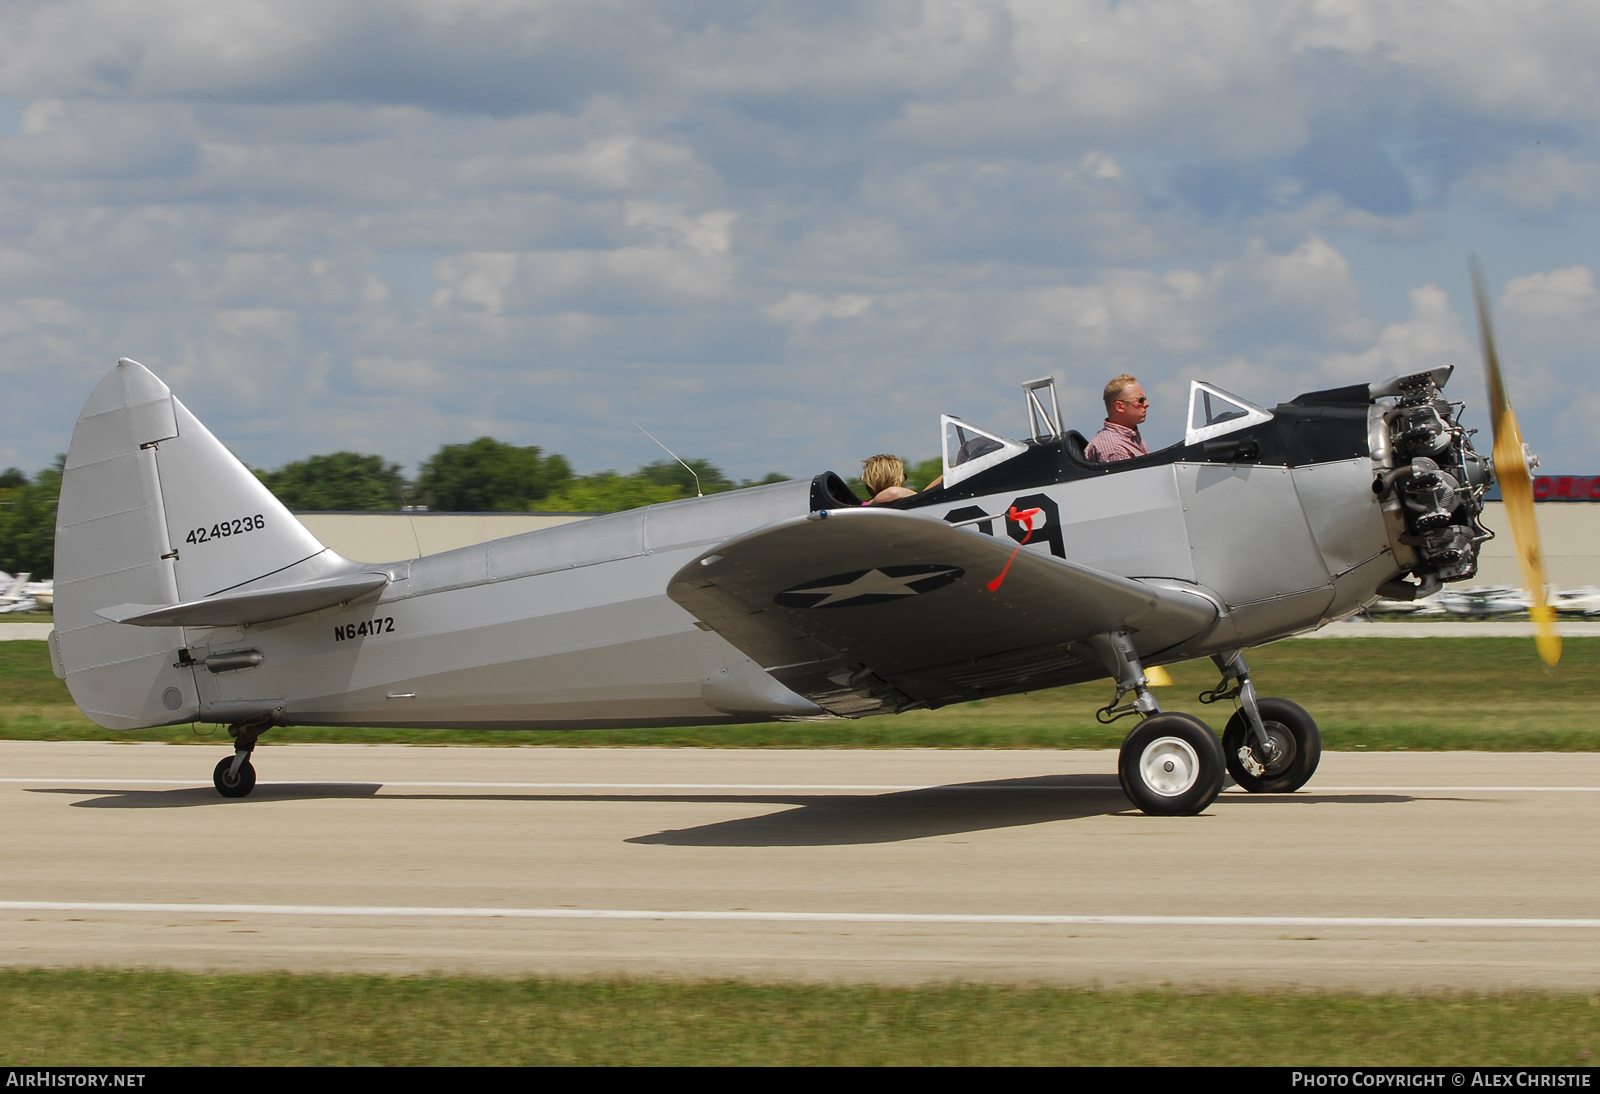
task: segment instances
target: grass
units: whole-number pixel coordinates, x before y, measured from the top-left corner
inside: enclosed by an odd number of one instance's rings
[[[1480,996],[1114,992],[975,986],[899,989],[877,987],[637,981],[261,975],[204,976],[156,971],[0,970],[0,1066],[323,1065],[716,1065],[1387,1065],[1570,1066],[1587,1064],[1600,1042],[1600,999],[1536,995]]]
[[[1321,726],[1325,748],[1336,750],[1600,750],[1600,638],[1568,639],[1558,670],[1546,671],[1528,640],[1504,638],[1372,639],[1291,640],[1251,652],[1252,673],[1261,694],[1286,696],[1306,707]],[[262,743],[336,742],[437,744],[857,748],[1105,748],[1118,746],[1131,723],[1099,726],[1093,712],[1111,698],[1108,683],[1094,683],[907,714],[836,723],[775,723],[727,727],[558,733],[296,727],[269,732]],[[97,728],[75,709],[64,685],[50,673],[45,642],[0,642],[0,738],[36,740],[146,740],[218,744],[227,741],[221,727],[205,726],[113,733]],[[1231,703],[1205,707],[1194,696],[1217,680],[1209,660],[1171,667],[1176,687],[1157,691],[1164,707],[1198,714],[1219,731],[1231,713]]]

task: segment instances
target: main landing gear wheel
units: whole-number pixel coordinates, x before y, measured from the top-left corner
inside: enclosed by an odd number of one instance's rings
[[[1210,805],[1222,789],[1226,768],[1222,748],[1214,732],[1198,718],[1170,711],[1147,718],[1128,735],[1120,751],[1118,769],[1122,787],[1132,802],[1148,815],[1195,815]]]
[[[235,758],[230,755],[219,762],[214,770],[214,784],[218,792],[226,798],[243,798],[250,794],[256,784],[256,773],[249,759],[245,759],[236,773],[229,774]]]
[[[1222,741],[1228,772],[1241,787],[1252,793],[1288,793],[1297,790],[1312,777],[1320,761],[1321,743],[1318,727],[1308,713],[1296,703],[1282,698],[1259,698],[1257,705],[1264,726],[1278,753],[1268,762],[1256,754],[1257,746],[1244,711],[1237,711],[1226,725]],[[1247,745],[1264,770],[1258,775],[1252,775],[1238,755]]]

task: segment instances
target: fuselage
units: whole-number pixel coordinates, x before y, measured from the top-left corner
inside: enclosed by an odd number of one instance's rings
[[[852,505],[835,476],[819,476],[610,515],[426,557],[376,566],[392,579],[373,600],[274,623],[184,630],[190,658],[198,662],[232,651],[256,650],[260,662],[226,671],[192,668],[202,720],[224,721],[269,706],[280,724],[560,729],[715,724],[760,720],[760,711],[730,709],[705,682],[748,658],[666,596],[667,583],[682,566],[728,538],[821,508]],[[1072,437],[1030,443],[1027,452],[950,490],[937,488],[894,506],[930,520],[969,522],[969,532],[1025,539],[1022,550],[1049,553],[1124,577],[1184,587],[1217,603],[1217,625],[1179,648],[1139,650],[1150,665],[1257,645],[1345,616],[1375,599],[1377,586],[1401,572],[1378,496],[1365,407],[1343,413],[1280,406],[1272,421],[1251,431],[1255,448],[1179,447],[1122,465],[1091,466],[1076,455]],[[1037,687],[1037,678],[994,682],[989,695]],[[1031,508],[1043,514],[1029,530],[1004,514]]]

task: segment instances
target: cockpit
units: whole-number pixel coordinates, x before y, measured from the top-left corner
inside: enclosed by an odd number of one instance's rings
[[[1024,455],[1032,448],[1047,446],[1061,449],[1069,461],[1095,471],[1115,471],[1124,466],[1140,466],[1161,461],[1178,449],[1215,440],[1272,420],[1272,412],[1208,382],[1191,382],[1184,440],[1147,456],[1114,464],[1093,462],[1083,454],[1088,441],[1079,432],[1064,429],[1053,377],[1024,383],[1031,436],[1023,442],[947,414],[941,416],[944,486],[948,488]]]
[[[1274,420],[1273,412],[1208,382],[1191,381],[1183,440],[1141,456],[1110,463],[1095,462],[1084,454],[1089,441],[1080,431],[1065,429],[1054,378],[1048,377],[1023,383],[1030,436],[1021,440],[948,414],[940,415],[942,479],[918,495],[887,503],[896,508],[912,508],[990,492],[1108,474],[1187,459],[1215,462],[1249,461],[1258,452],[1256,427]],[[840,479],[831,474],[818,477],[813,499],[814,509],[861,503]]]

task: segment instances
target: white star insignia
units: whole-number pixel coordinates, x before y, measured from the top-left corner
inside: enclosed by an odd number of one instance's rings
[[[837,602],[867,595],[911,596],[917,594],[916,590],[909,588],[910,584],[938,575],[926,573],[916,573],[898,577],[891,577],[876,569],[872,569],[854,580],[842,585],[815,587],[797,591],[807,595],[822,593],[829,594],[811,607],[818,608]]]

